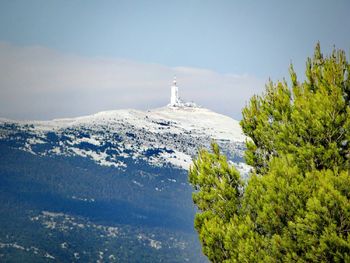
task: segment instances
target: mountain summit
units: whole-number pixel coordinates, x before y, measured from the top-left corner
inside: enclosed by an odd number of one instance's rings
[[[187,170],[191,162],[191,157],[195,155],[199,147],[208,147],[212,140],[217,141],[225,151],[230,153],[231,157],[241,158],[245,139],[238,122],[229,117],[216,113],[204,108],[182,106],[170,106],[147,111],[129,110],[117,110],[100,112],[92,115],[74,118],[56,119],[49,121],[20,121],[0,120],[0,127],[1,138],[11,141],[15,141],[19,149],[38,155],[60,155],[88,157],[101,165],[123,168],[126,164],[125,160],[130,158],[134,160],[142,159],[154,165],[173,165]],[[18,140],[18,132],[26,133],[25,138]],[[53,136],[57,139],[52,141]]]
[[[192,158],[196,153],[199,147],[208,147],[212,140],[217,141],[223,150],[237,163],[238,167],[244,167],[242,159],[245,138],[237,121],[227,116],[219,114],[191,103],[185,103],[180,100],[175,79],[171,89],[171,103],[165,107],[146,111],[128,110],[103,111],[92,115],[74,118],[56,119],[49,121],[20,121],[0,120],[0,138],[15,142],[19,149],[35,154],[49,156],[57,155],[72,156],[80,156],[90,158],[100,165],[117,167],[121,169],[126,166],[128,159],[136,160],[143,160],[157,166],[172,165],[179,168],[188,169]],[[26,136],[18,140],[18,132],[25,132]],[[55,142],[51,139],[55,137]]]

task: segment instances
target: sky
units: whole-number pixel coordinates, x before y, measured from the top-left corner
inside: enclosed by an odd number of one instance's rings
[[[143,110],[164,106],[169,102],[172,79],[176,75],[178,81],[180,96],[189,101],[194,101],[202,106],[237,119],[241,119],[241,109],[253,94],[260,94],[269,78],[275,81],[288,77],[288,67],[292,62],[301,79],[304,72],[306,58],[312,55],[315,44],[320,41],[323,52],[329,53],[334,46],[345,50],[349,57],[350,47],[350,1],[313,0],[305,1],[209,1],[205,0],[169,1],[103,1],[77,0],[71,1],[21,0],[0,0],[0,117],[15,119],[47,119],[85,115],[104,110],[131,108]]]

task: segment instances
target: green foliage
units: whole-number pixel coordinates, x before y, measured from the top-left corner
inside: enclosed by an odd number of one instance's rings
[[[212,154],[203,149],[199,151],[198,157],[191,168],[189,174],[189,180],[198,192],[193,193],[193,201],[202,212],[195,217],[195,228],[199,233],[203,248],[204,253],[214,262],[221,262],[222,258],[227,258],[228,254],[224,248],[224,240],[226,232],[225,226],[233,215],[238,212],[240,199],[240,193],[239,189],[242,185],[239,174],[233,166],[228,164],[226,157],[220,154],[218,144],[212,143]]]
[[[274,156],[287,153],[292,153],[301,168],[309,170],[316,169],[332,169],[336,166],[340,169],[349,169],[350,109],[349,105],[350,93],[350,80],[349,76],[350,66],[346,59],[344,51],[334,49],[330,57],[324,58],[321,53],[319,44],[317,44],[313,59],[307,59],[306,79],[303,83],[299,83],[292,65],[290,69],[292,86],[290,89],[285,81],[275,84],[271,82],[267,85],[265,95],[253,97],[248,106],[243,109],[243,118],[241,125],[245,134],[252,139],[247,143],[246,159],[247,163],[253,166],[257,172],[262,173],[266,172],[270,159]]]
[[[212,262],[350,262],[350,169],[349,164],[350,150],[349,146],[350,134],[350,67],[342,50],[334,50],[328,58],[323,56],[317,43],[313,59],[307,59],[306,80],[299,83],[292,65],[290,69],[291,87],[286,82],[268,83],[265,93],[261,96],[254,96],[243,110],[243,119],[241,123],[244,132],[249,138],[245,155],[247,163],[252,166],[252,172],[247,182],[243,185],[237,172],[219,152],[217,145],[213,144],[212,153],[202,149],[189,174],[190,181],[196,190],[193,199],[199,210],[194,221],[205,253]]]

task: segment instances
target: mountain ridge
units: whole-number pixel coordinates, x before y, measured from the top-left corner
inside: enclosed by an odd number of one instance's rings
[[[102,165],[113,165],[117,167],[123,166],[122,161],[111,161],[109,155],[101,151],[84,152],[71,145],[82,143],[93,145],[97,147],[111,138],[102,134],[115,133],[123,137],[119,144],[114,145],[119,151],[119,157],[144,157],[154,164],[172,164],[181,168],[188,169],[192,158],[196,153],[197,147],[208,147],[210,141],[215,140],[225,148],[231,148],[231,151],[236,152],[236,156],[242,158],[242,154],[245,138],[237,121],[229,117],[204,108],[194,107],[167,107],[143,111],[132,109],[127,109],[104,111],[89,115],[72,118],[61,118],[48,121],[17,121],[4,119],[0,120],[3,125],[11,123],[20,126],[22,131],[26,126],[28,134],[33,134],[32,139],[28,138],[22,147],[23,150],[40,154],[40,151],[33,151],[32,146],[45,143],[47,135],[52,132],[70,137],[70,140],[60,140],[61,144],[46,151],[46,154],[64,154],[69,152],[74,155],[89,156]],[[85,136],[74,134],[73,130],[84,130],[89,132]],[[159,151],[151,158],[147,158],[149,153],[148,149]],[[118,159],[116,153],[113,159]],[[175,157],[170,155],[175,152]],[[3,138],[5,132],[1,132]],[[241,166],[245,165],[240,161]]]

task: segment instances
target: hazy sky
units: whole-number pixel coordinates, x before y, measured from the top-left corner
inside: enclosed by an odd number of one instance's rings
[[[90,114],[100,110],[127,108],[147,109],[167,105],[173,75],[177,75],[180,87],[180,95],[204,106],[239,119],[241,108],[252,94],[261,92],[268,78],[275,80],[288,76],[288,63],[293,62],[298,73],[303,74],[306,57],[312,55],[315,43],[319,40],[324,51],[329,52],[334,45],[345,50],[349,56],[350,46],[350,1],[203,1],[90,1],[86,0],[60,1],[0,0],[0,117],[20,119],[46,119]]]

